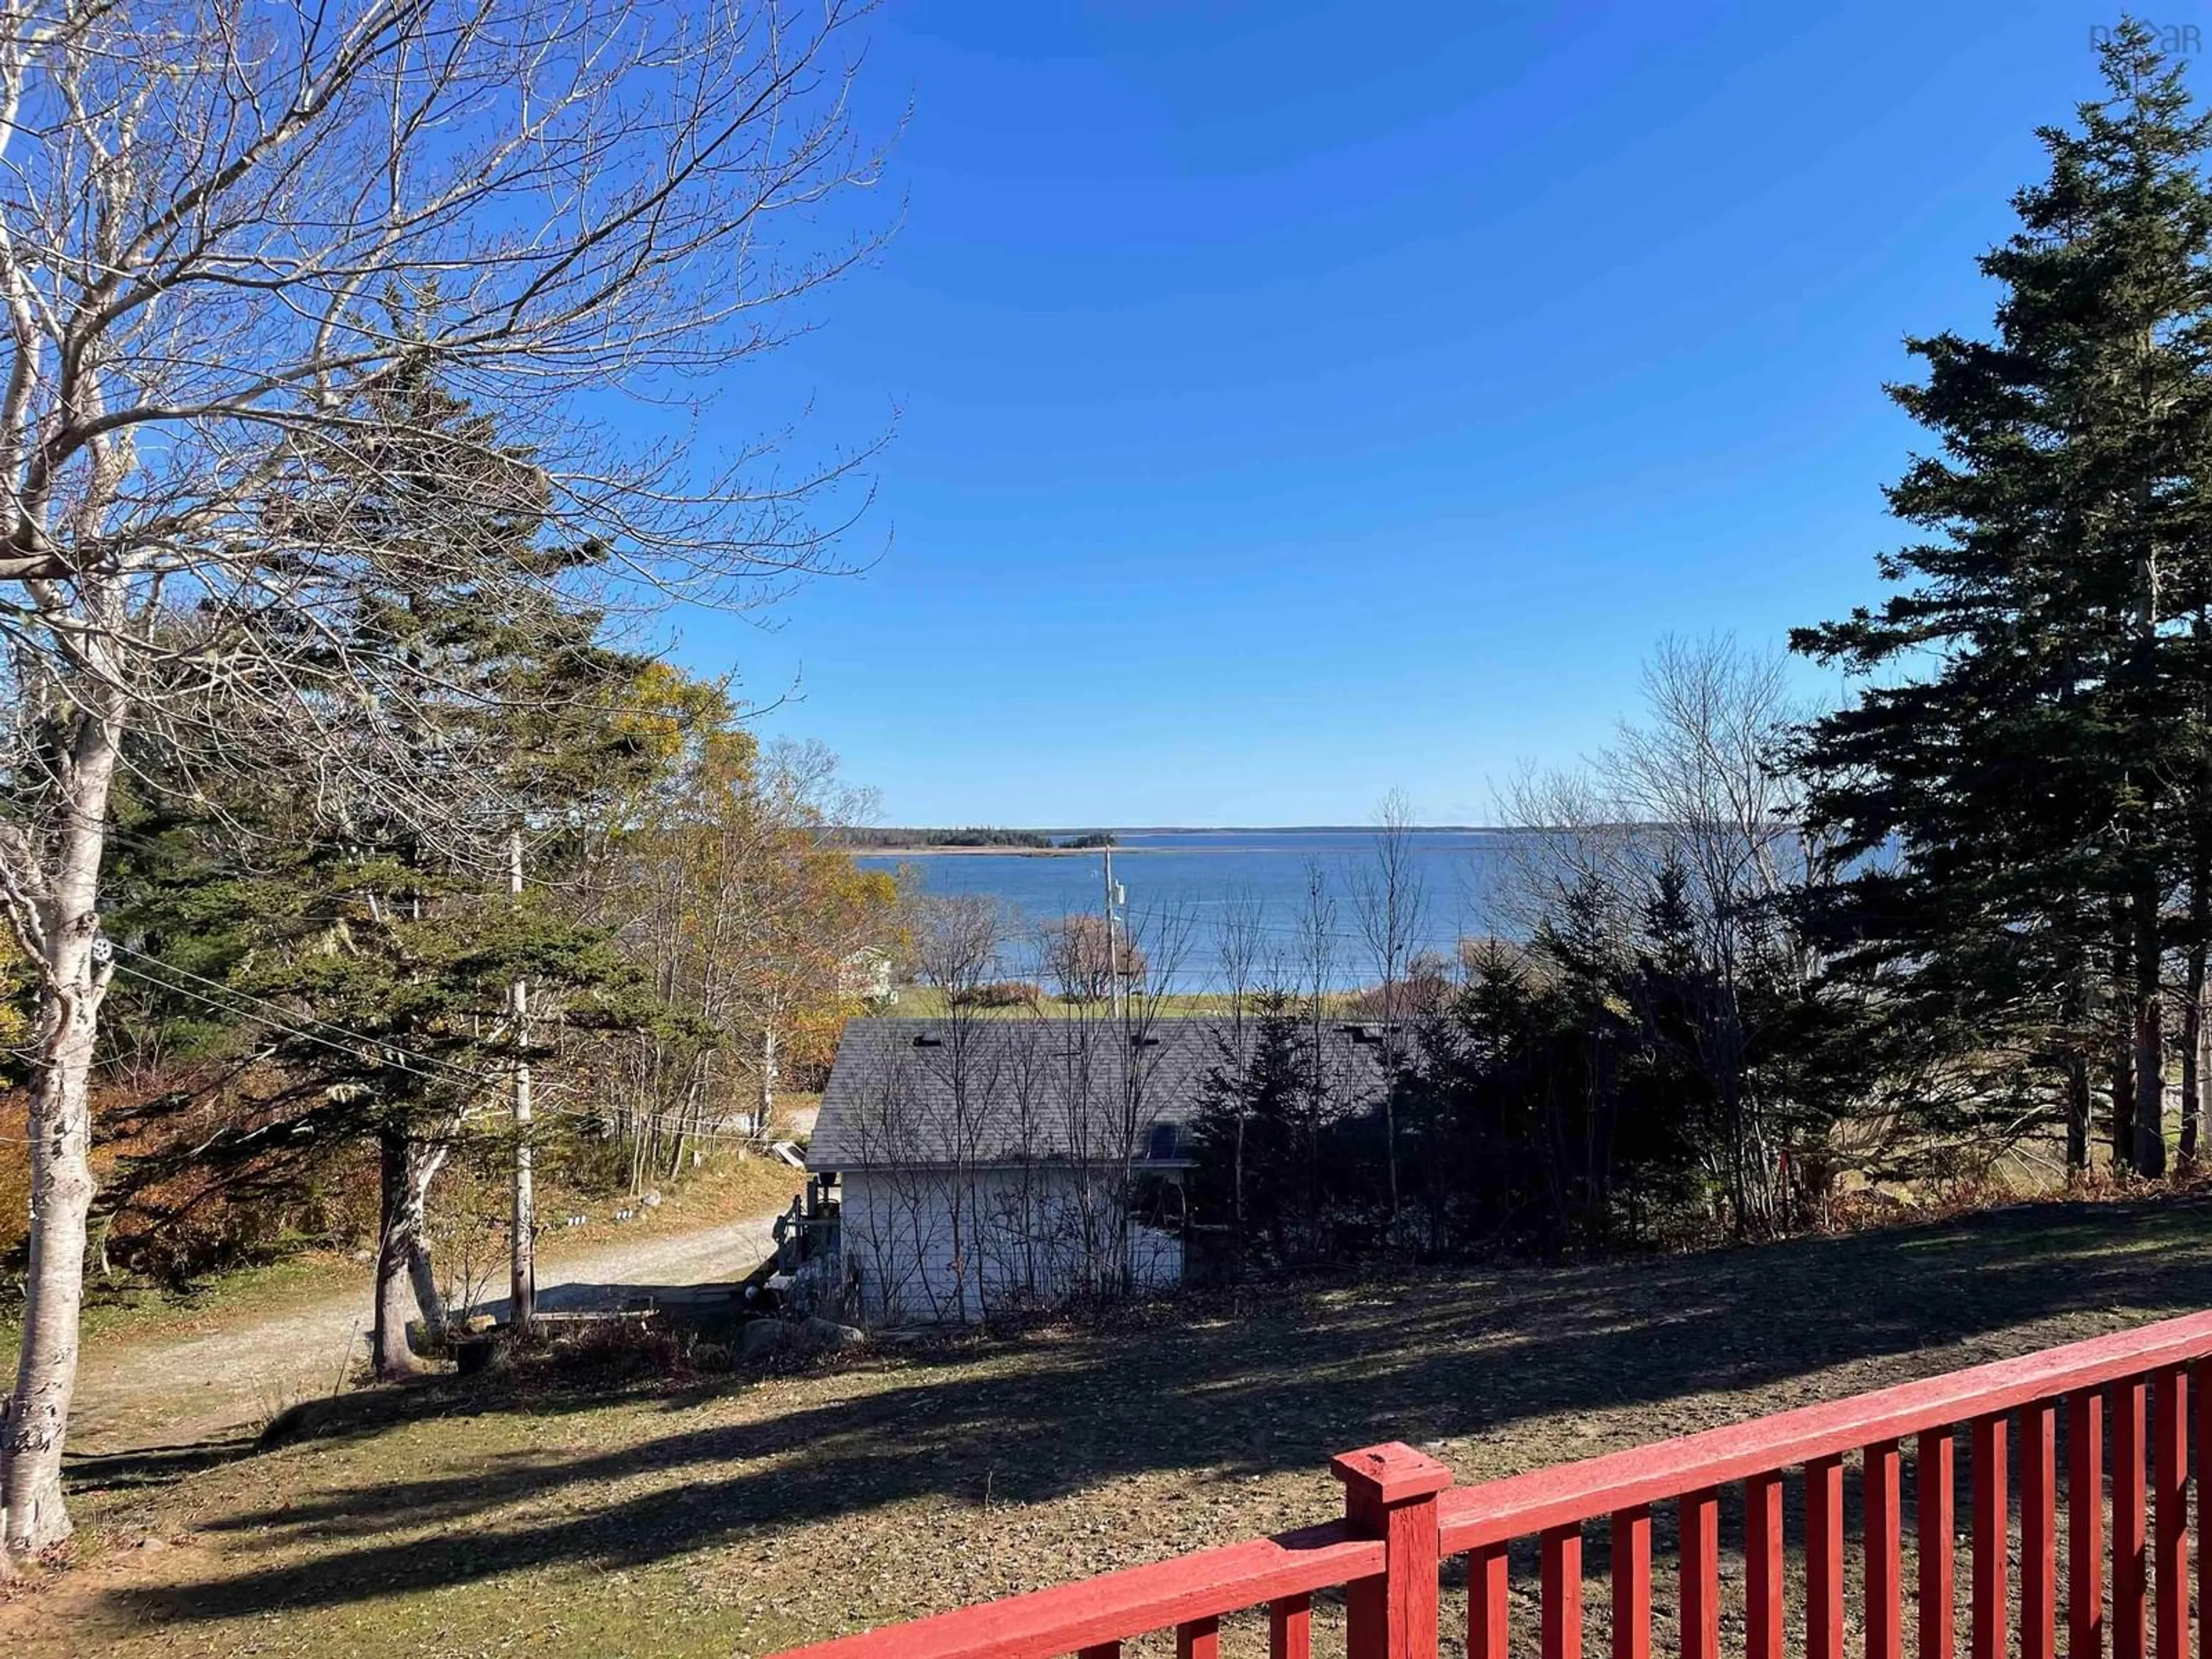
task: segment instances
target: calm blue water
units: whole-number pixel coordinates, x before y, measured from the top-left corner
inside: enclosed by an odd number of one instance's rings
[[[1258,908],[1263,969],[1279,965],[1286,979],[1301,979],[1291,963],[1303,954],[1298,921],[1306,909],[1309,870],[1319,869],[1334,902],[1332,982],[1344,988],[1377,979],[1353,899],[1358,870],[1374,865],[1375,832],[1365,828],[1274,830],[1115,830],[1114,877],[1126,890],[1129,925],[1157,967],[1174,956],[1173,988],[1200,991],[1219,988],[1220,918],[1224,908],[1247,898]],[[1004,969],[1006,976],[1036,976],[1035,935],[1041,924],[1073,912],[1097,913],[1102,903],[1102,860],[1097,853],[1042,855],[1011,852],[860,858],[864,866],[909,868],[926,894],[987,895],[1004,906],[1008,937]],[[1425,895],[1421,945],[1449,956],[1460,939],[1486,933],[1484,898],[1499,850],[1510,831],[1425,829],[1413,833],[1413,865]]]

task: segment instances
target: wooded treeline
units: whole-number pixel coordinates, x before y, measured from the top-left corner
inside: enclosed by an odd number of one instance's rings
[[[1795,783],[1773,761],[1800,728],[1782,659],[1714,642],[1663,645],[1648,669],[1646,711],[1586,769],[1522,781],[1507,803],[1517,833],[1497,843],[1493,878],[1480,899],[1504,936],[1466,941],[1455,962],[1404,948],[1455,896],[1431,891],[1407,825],[1385,817],[1370,859],[1338,876],[1316,869],[1287,950],[1261,956],[1218,1030],[1221,1055],[1197,1116],[1194,1216],[1225,1231],[1232,1260],[1273,1269],[1384,1252],[1431,1257],[1632,1248],[1720,1237],[1764,1237],[1815,1221],[1849,1176],[1923,1177],[1987,1165],[2018,1140],[1978,1115],[1985,1103],[1955,1098],[1954,1079],[1917,1045],[1869,1058],[1880,1001],[1837,981],[1806,924],[1806,896],[1833,877],[1793,815]],[[1325,1060],[1336,1035],[1349,1030],[1375,1043],[1385,1079],[1348,1093]],[[1330,995],[1333,975],[1347,968],[1368,981],[1355,997]]]
[[[458,514],[445,486],[454,471],[499,449],[486,422],[426,376],[415,376],[383,441],[410,450],[404,464],[381,455],[369,475],[407,488],[347,491],[346,511],[377,514],[376,535],[412,556],[331,623],[335,653],[405,655],[429,688],[386,732],[451,766],[443,818],[391,809],[372,770],[313,796],[289,786],[299,732],[273,721],[254,740],[276,775],[237,772],[178,742],[125,745],[133,766],[116,790],[102,927],[118,979],[105,1035],[100,1091],[127,1140],[94,1212],[100,1267],[171,1280],[236,1263],[241,1248],[318,1232],[331,1191],[376,1170],[377,1366],[409,1369],[408,1319],[442,1326],[441,1283],[425,1237],[429,1186],[453,1157],[498,1170],[547,1155],[570,1189],[636,1193],[678,1176],[702,1149],[765,1137],[786,1073],[821,1066],[851,999],[841,980],[847,957],[896,935],[896,889],[830,844],[831,827],[862,808],[817,747],[758,744],[725,690],[608,644],[604,613],[552,586],[502,586],[496,574],[555,556],[573,571],[584,556],[547,553],[520,454],[514,499],[494,523]],[[533,1235],[526,1188],[507,1231]],[[524,1066],[529,1121],[514,1121]]]

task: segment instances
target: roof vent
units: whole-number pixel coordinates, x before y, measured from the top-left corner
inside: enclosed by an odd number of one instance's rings
[[[912,1039],[912,1046],[918,1048],[939,1048],[943,1046],[944,1041],[941,1036],[932,1033],[924,1032],[915,1035]]]
[[[1152,1048],[1160,1046],[1162,1040],[1158,1036],[1142,1034],[1132,1034],[1131,1043],[1133,1048]]]

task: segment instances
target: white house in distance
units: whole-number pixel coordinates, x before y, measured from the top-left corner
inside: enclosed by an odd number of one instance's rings
[[[838,988],[841,996],[854,998],[877,1006],[890,1006],[898,1000],[890,953],[878,946],[863,946],[843,957],[838,966]]]
[[[1225,1022],[1204,1018],[1126,1020],[1078,1014],[1065,1018],[856,1018],[847,1024],[806,1157],[817,1193],[817,1284],[854,1316],[874,1322],[958,1322],[1106,1293],[1170,1288],[1182,1281],[1188,1223],[1184,1182],[1192,1164],[1188,1131],[1209,1074],[1234,1052]],[[1380,1097],[1379,1029],[1331,1025],[1326,1047],[1337,1087]]]

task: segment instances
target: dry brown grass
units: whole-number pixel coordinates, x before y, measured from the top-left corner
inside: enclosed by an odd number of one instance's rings
[[[452,1386],[368,1397],[327,1437],[255,1457],[215,1447],[118,1457],[74,1470],[87,1559],[15,1601],[0,1630],[21,1653],[453,1655],[541,1650],[606,1656],[738,1656],[1297,1524],[1335,1511],[1329,1454],[1385,1437],[1413,1441],[1475,1481],[2212,1305],[2212,1204],[2195,1200],[2043,1205],[1860,1236],[1628,1263],[1392,1279],[1157,1311],[1103,1331],[1063,1328],[872,1358],[850,1371],[754,1382],[505,1393]],[[1592,1584],[1590,1651],[1603,1650],[1602,1586]],[[1259,1651],[1249,1621],[1228,1629],[1231,1652]],[[1670,1567],[1661,1565],[1660,1619],[1671,1620]],[[1534,1607],[1522,1576],[1516,1617]]]

